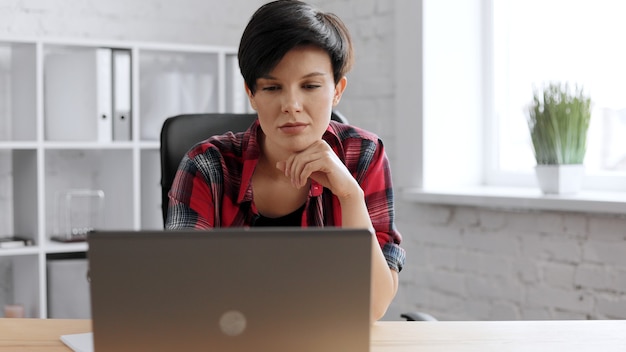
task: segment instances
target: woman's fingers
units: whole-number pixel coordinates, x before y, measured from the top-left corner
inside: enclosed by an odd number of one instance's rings
[[[347,180],[350,180],[351,176],[345,166],[339,159],[326,142],[322,141],[320,143],[300,153],[292,155],[287,162],[290,177],[295,187],[304,187],[310,177],[324,186],[334,192],[334,190]]]
[[[307,184],[309,177],[323,186],[330,189],[332,193],[340,192],[342,188],[349,187],[350,183],[354,181],[351,175],[345,166],[326,142],[322,140],[320,140],[301,152],[293,154],[286,160],[277,163],[276,167],[284,173],[284,175],[290,179],[293,186],[297,188],[301,188]]]

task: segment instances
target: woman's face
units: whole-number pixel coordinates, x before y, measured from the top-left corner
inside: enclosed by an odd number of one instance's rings
[[[257,88],[254,95],[248,93],[252,107],[257,111],[261,128],[265,135],[263,149],[265,153],[271,153],[276,156],[302,151],[322,137],[329,123],[332,108],[337,104],[346,85],[345,77],[335,86],[330,58],[327,52],[315,46],[303,46],[295,48],[288,52],[268,75],[257,79]]]

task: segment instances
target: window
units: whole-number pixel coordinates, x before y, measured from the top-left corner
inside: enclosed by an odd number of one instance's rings
[[[621,214],[626,212],[626,169],[623,162],[626,157],[626,147],[621,137],[625,135],[626,83],[625,45],[621,45],[619,36],[626,28],[619,16],[626,13],[626,2],[607,0],[398,0],[395,4],[395,82],[396,148],[394,164],[394,186],[404,200],[422,203],[522,209],[536,209]],[[533,81],[558,80],[576,80],[588,90],[595,102],[588,142],[587,169],[582,191],[574,197],[544,197],[539,190],[533,168],[535,164],[524,108],[532,99]]]
[[[626,30],[626,1],[609,0],[490,0],[491,6],[485,7],[492,20],[484,33],[488,44],[485,56],[493,62],[490,75],[493,79],[491,98],[493,120],[492,131],[497,147],[490,155],[486,175],[488,184],[514,185],[525,177],[533,177],[532,169],[535,164],[526,121],[526,107],[532,99],[533,88],[541,88],[543,84],[552,81],[568,82],[582,86],[592,99],[593,107],[585,161],[586,175],[584,189],[599,189],[626,190],[626,101],[626,47],[622,37]]]

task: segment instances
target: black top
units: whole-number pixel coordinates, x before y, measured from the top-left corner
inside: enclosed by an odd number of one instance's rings
[[[285,227],[301,227],[302,219],[302,214],[306,205],[304,203],[302,206],[291,213],[285,215],[277,218],[272,218],[261,215],[255,221],[253,226],[258,227],[263,227],[261,226],[270,227],[278,227],[282,226]]]

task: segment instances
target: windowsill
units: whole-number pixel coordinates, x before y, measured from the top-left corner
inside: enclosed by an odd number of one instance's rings
[[[575,195],[543,195],[540,190],[532,188],[513,188],[482,186],[477,186],[440,190],[427,190],[414,188],[401,191],[400,194],[403,200],[429,204],[437,204],[470,206],[491,208],[527,210],[543,210],[594,213],[617,214],[626,215],[626,192],[606,192],[582,191]]]

